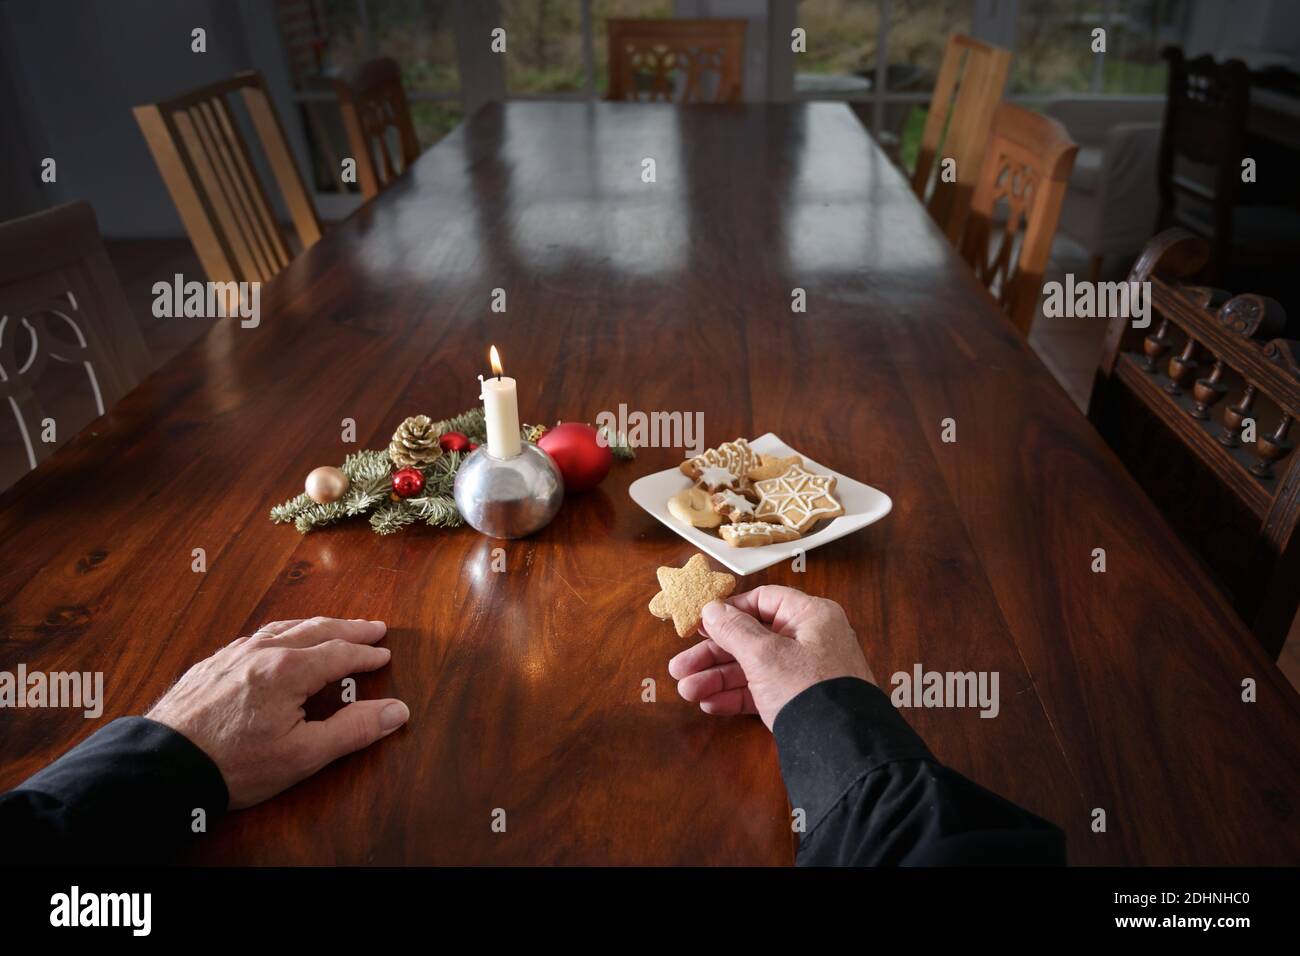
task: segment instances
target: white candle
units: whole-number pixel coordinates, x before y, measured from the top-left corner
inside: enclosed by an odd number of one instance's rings
[[[490,354],[494,377],[481,380],[482,386],[481,395],[484,405],[488,454],[497,458],[512,458],[521,452],[521,442],[515,379],[501,375],[502,368],[496,347],[492,345]]]

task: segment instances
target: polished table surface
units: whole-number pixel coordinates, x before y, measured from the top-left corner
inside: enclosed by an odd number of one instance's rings
[[[985,294],[846,106],[831,104],[716,108],[531,102],[487,107],[422,157],[408,175],[313,248],[264,291],[260,328],[223,321],[0,499],[0,668],[105,671],[106,719],[145,710],[188,665],[266,621],[319,614],[387,619],[392,665],[358,680],[361,696],[398,695],[413,711],[408,727],[261,806],[224,817],[190,854],[197,863],[790,864],[796,846],[772,740],[757,719],[713,719],[679,698],[665,665],[686,644],[647,611],[658,565],[684,563],[694,549],[630,502],[627,485],[682,458],[680,449],[645,449],[533,538],[505,544],[507,572],[491,571],[493,542],[468,529],[373,535],[364,520],[304,536],[267,520],[269,506],[297,491],[310,468],[342,460],[341,420],[355,419],[360,447],[382,447],[405,415],[448,416],[474,405],[489,342],[518,381],[523,421],[591,420],[604,409],[704,411],[708,442],[773,431],[814,459],[887,491],[895,507],[883,522],[812,552],[802,573],[782,564],[742,581],[794,585],[843,603],[881,684],[897,671],[998,671],[1001,713],[918,708],[902,711],[942,761],[1064,827],[1073,863],[1300,863],[1300,703],[1116,459]],[[101,724],[69,710],[0,714],[0,786],[13,785]],[[807,313],[791,312],[792,289],[806,289]],[[657,182],[642,182],[642,159],[656,159]],[[494,288],[507,291],[507,312],[491,311]],[[1094,548],[1106,549],[1106,573],[1092,573]],[[190,570],[196,547],[207,551],[207,572]],[[1242,702],[1244,679],[1257,681],[1258,701]],[[642,701],[643,679],[657,681],[657,701]],[[507,832],[492,831],[494,809],[506,809]]]

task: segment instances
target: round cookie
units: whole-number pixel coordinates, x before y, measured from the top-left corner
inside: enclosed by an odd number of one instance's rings
[[[689,488],[670,498],[667,504],[669,512],[677,519],[693,527],[704,528],[715,528],[723,523],[724,517],[713,510],[711,496],[701,488]]]

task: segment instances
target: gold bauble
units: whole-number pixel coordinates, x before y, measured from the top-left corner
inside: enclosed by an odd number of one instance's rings
[[[349,488],[349,479],[343,471],[336,467],[322,466],[309,473],[305,482],[305,492],[315,503],[324,504],[338,501]]]

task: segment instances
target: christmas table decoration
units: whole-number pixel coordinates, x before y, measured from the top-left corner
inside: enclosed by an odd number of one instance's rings
[[[397,429],[389,446],[389,458],[397,468],[420,467],[429,465],[443,454],[444,448],[440,436],[435,427],[443,423],[434,423],[426,415],[418,415],[406,419]]]
[[[574,483],[589,488],[606,476],[609,456],[627,459],[635,457],[622,436],[574,423],[550,427],[519,424],[515,380],[500,375],[500,358],[492,348],[493,379],[481,380],[483,405],[442,421],[416,414],[401,422],[385,450],[362,450],[348,456],[340,467],[322,466],[308,474],[303,493],[271,508],[270,517],[274,523],[291,523],[302,535],[348,518],[366,516],[374,532],[387,535],[416,522],[446,529],[465,524],[497,537],[519,537],[551,521],[564,494],[563,467],[576,467]],[[577,465],[560,466],[534,442],[552,432],[557,454],[566,458],[577,447]],[[467,469],[470,473],[463,483],[458,479]]]
[[[518,416],[516,381],[504,376],[498,351],[494,345],[489,352],[493,378],[480,377],[487,444],[471,452],[454,479],[454,494],[456,507],[467,523],[485,535],[497,538],[520,538],[541,529],[553,519],[563,501],[564,481],[554,460],[538,446],[524,439]]]
[[[612,450],[594,427],[584,423],[569,422],[559,424],[545,431],[537,441],[537,445],[551,456],[563,476],[566,490],[570,492],[584,492],[592,489],[606,477],[612,464]]]
[[[273,507],[269,515],[275,523],[291,523],[303,534],[351,517],[367,516],[372,529],[379,534],[390,534],[418,521],[436,527],[454,527],[463,523],[452,496],[456,474],[466,455],[457,451],[444,452],[438,440],[445,434],[455,432],[481,442],[487,437],[482,409],[476,407],[444,421],[434,421],[420,415],[406,419],[395,433],[387,450],[365,450],[347,456],[340,468],[327,470],[340,472],[345,490],[334,500],[317,501],[306,492]],[[421,488],[410,474],[399,480],[397,474],[412,468],[423,482]],[[326,469],[316,469],[314,476]]]
[[[330,466],[321,466],[309,473],[305,481],[305,495],[318,504],[327,504],[339,500],[349,487],[349,478],[341,469]]]

